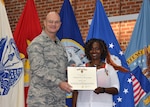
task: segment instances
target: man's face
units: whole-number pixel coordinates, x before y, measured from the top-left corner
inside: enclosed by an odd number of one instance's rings
[[[46,20],[44,22],[45,30],[50,33],[56,33],[59,29],[61,24],[60,17],[56,14],[49,14],[46,18]]]

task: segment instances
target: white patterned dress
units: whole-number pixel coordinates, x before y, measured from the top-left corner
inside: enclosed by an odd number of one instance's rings
[[[78,107],[113,107],[113,101],[112,94],[103,93],[97,94],[92,91],[88,91],[88,90],[86,91],[78,91],[77,106]],[[119,91],[119,82],[118,78],[117,73],[112,66],[106,63],[105,67],[103,68],[97,69],[97,79],[98,87],[106,87],[104,88],[111,87],[116,87]]]

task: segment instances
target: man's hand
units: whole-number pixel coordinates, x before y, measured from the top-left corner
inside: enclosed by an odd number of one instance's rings
[[[61,82],[59,85],[60,88],[65,91],[69,93],[72,91],[72,87],[66,82]]]

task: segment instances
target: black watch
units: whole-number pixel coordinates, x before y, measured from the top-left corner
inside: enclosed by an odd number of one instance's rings
[[[105,88],[102,88],[102,93],[105,93]]]

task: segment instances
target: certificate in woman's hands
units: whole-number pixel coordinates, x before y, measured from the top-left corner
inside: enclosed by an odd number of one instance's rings
[[[97,82],[96,71],[96,67],[68,67],[67,70],[68,82],[72,87],[73,90],[95,90],[93,89],[97,88]]]

